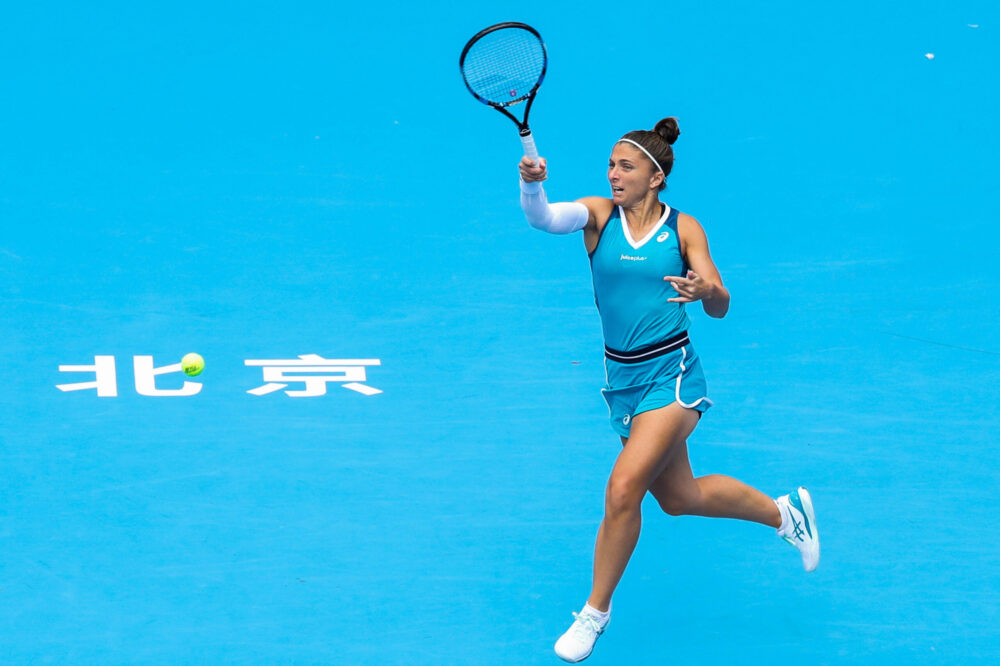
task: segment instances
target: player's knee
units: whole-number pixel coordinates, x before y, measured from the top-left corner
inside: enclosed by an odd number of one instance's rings
[[[658,503],[662,510],[669,515],[673,516],[690,515],[694,513],[698,505],[698,498],[696,493],[680,491],[681,492],[662,493],[657,497]]]
[[[632,511],[638,510],[646,490],[638,479],[622,474],[612,476],[606,489],[605,510],[607,515],[615,515]]]

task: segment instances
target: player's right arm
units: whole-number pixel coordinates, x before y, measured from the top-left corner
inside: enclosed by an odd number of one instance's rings
[[[548,203],[542,184],[547,178],[547,166],[544,158],[539,158],[537,163],[525,155],[519,164],[521,197],[521,206],[530,225],[536,228],[551,233],[566,234],[585,229],[585,243],[589,252],[593,251],[592,244],[595,248],[600,234],[599,226],[610,214],[612,201],[598,197],[589,197],[573,202]]]
[[[612,213],[614,205],[610,198],[592,196],[576,200],[587,207],[589,215],[588,223],[584,228],[584,241],[587,254],[593,254],[599,242],[602,231]]]

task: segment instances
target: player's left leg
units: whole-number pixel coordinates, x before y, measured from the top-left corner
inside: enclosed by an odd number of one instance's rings
[[[694,478],[690,465],[686,442],[680,444],[668,464],[651,485],[650,490],[663,510],[672,516],[690,515],[731,518],[755,522],[778,528],[781,524],[781,516],[774,500],[758,490],[732,477],[716,474]]]
[[[686,444],[677,447],[668,464],[651,485],[650,490],[663,510],[670,515],[691,515],[732,518],[756,522],[776,528],[778,536],[799,550],[805,571],[813,571],[818,565],[820,554],[820,542],[811,495],[803,486],[775,500],[742,482],[724,475],[710,475],[694,478],[690,466]]]

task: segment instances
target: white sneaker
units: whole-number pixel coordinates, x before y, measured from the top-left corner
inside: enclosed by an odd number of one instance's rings
[[[557,641],[555,645],[555,651],[558,656],[565,661],[573,663],[579,662],[587,658],[591,653],[598,637],[603,633],[609,622],[610,618],[603,624],[584,610],[579,613],[573,613],[575,621],[571,626]]]
[[[778,528],[778,535],[787,542],[796,547],[801,553],[804,568],[808,572],[813,571],[818,565],[820,557],[820,541],[815,519],[815,514],[810,494],[804,487],[800,487],[791,493],[780,497],[774,500],[783,514],[784,530]]]

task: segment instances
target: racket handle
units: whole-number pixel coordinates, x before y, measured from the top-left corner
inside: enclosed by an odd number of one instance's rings
[[[524,151],[524,153],[538,165],[539,157],[531,131],[527,129],[521,131],[521,135],[520,136]]]

